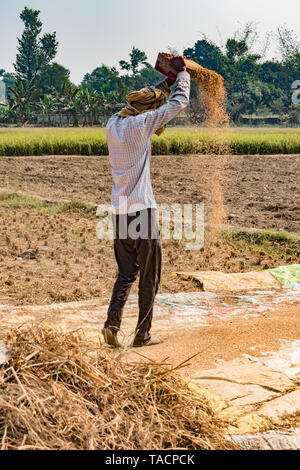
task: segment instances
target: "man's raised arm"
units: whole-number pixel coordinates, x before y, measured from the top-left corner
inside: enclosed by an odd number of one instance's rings
[[[166,104],[155,110],[143,114],[144,123],[144,129],[146,136],[150,136],[155,133],[158,129],[166,124],[176,116],[181,111],[186,107],[189,101],[190,89],[190,74],[185,69],[185,65],[177,66],[182,71],[179,71],[176,79],[174,92],[169,100]],[[156,87],[166,91],[172,83],[171,79],[167,79]]]

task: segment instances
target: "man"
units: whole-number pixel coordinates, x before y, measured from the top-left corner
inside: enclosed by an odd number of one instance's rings
[[[132,284],[140,271],[139,288],[139,316],[132,347],[148,346],[162,342],[150,336],[154,300],[160,283],[161,265],[161,246],[158,226],[155,213],[156,203],[153,195],[150,176],[151,136],[155,133],[160,136],[168,122],[188,105],[190,90],[190,76],[181,57],[172,59],[171,64],[177,75],[176,81],[168,78],[156,87],[147,87],[139,91],[129,93],[128,104],[120,113],[113,115],[107,123],[106,130],[113,184],[112,189],[112,208],[114,215],[114,250],[118,268],[118,276],[114,286],[105,324],[102,332],[106,343],[114,347],[120,347],[117,336],[121,324],[122,312]],[[170,87],[175,81],[175,89],[169,101]]]

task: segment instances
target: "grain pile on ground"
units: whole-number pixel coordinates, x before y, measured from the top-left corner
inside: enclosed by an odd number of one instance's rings
[[[18,329],[14,329],[1,333],[2,340],[11,347],[11,359],[9,364],[0,368],[0,440],[2,449],[157,449],[176,448],[199,449],[229,449],[233,446],[223,438],[223,423],[214,417],[207,401],[195,399],[181,380],[167,364],[148,361],[128,365],[121,361],[120,353],[113,353],[102,346],[95,352],[79,332],[66,333],[58,330],[39,326],[28,326]]]

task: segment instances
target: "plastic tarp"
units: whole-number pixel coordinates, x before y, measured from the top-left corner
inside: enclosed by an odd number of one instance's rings
[[[268,270],[269,273],[284,287],[293,287],[298,284],[300,284],[300,264],[292,264],[294,265],[281,266]]]
[[[240,273],[226,273],[215,271],[196,271],[194,272],[181,272],[171,273],[185,279],[194,279],[199,281],[202,290],[212,292],[239,292],[258,289],[278,288],[282,285],[267,271]]]
[[[300,340],[289,341],[287,340],[280,340],[281,346],[279,350],[272,352],[265,352],[259,357],[255,357],[247,354],[243,356],[248,358],[254,362],[259,362],[263,363],[267,367],[275,371],[280,372],[292,379],[298,379],[300,382]]]
[[[300,428],[298,428],[285,431],[273,431],[273,430],[262,433],[237,435],[233,436],[228,436],[228,440],[229,439],[240,446],[242,448],[246,450],[296,450],[300,449]]]
[[[193,279],[199,282],[202,290],[212,292],[237,292],[261,289],[266,289],[282,287],[294,288],[300,287],[300,264],[292,264],[294,265],[282,266],[267,270],[242,273],[225,273],[217,271],[205,271],[183,272],[176,272],[171,274],[174,276],[178,276],[184,279]]]

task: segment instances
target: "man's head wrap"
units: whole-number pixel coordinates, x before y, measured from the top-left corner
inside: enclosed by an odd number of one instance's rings
[[[148,111],[154,110],[166,103],[170,93],[169,87],[163,84],[159,84],[158,88],[150,87],[146,87],[138,91],[134,91],[129,94],[127,99],[128,103],[126,107],[121,110],[118,115],[124,118],[130,116],[135,116],[139,114],[144,113]],[[154,133],[157,135],[159,135],[165,130],[166,126],[163,126]]]

